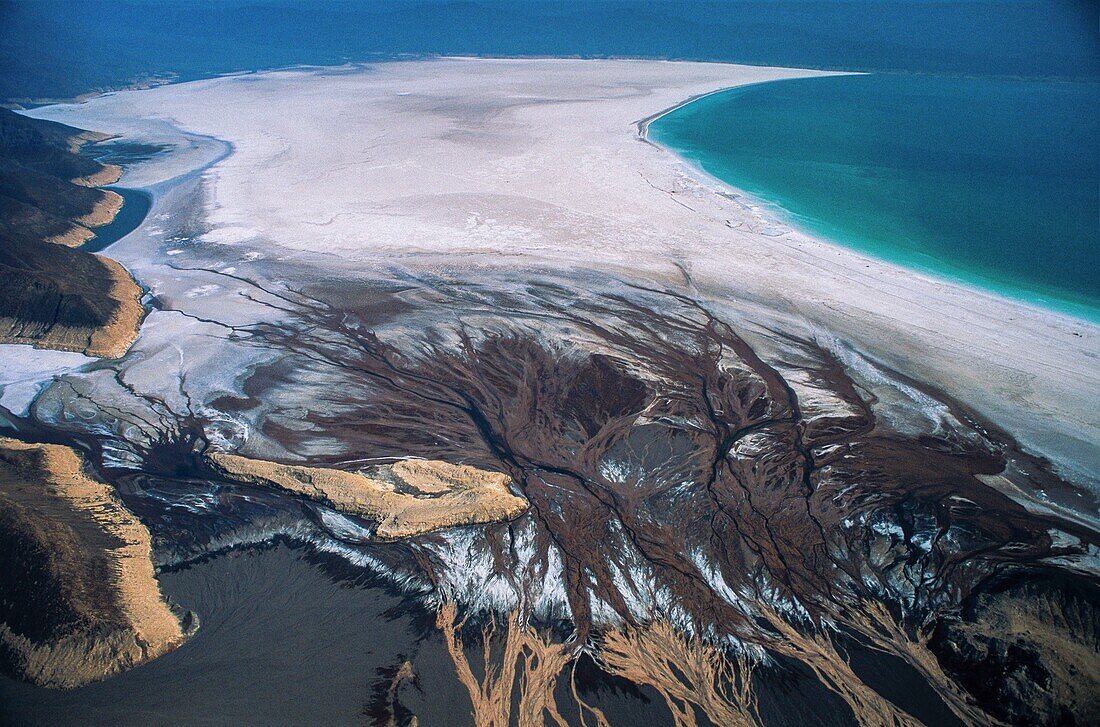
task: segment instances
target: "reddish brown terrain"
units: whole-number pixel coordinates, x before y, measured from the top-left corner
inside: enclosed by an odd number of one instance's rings
[[[292,453],[325,443],[340,455],[289,458],[325,469],[252,463],[247,480],[296,492],[360,518],[363,530],[319,512],[321,527],[406,583],[424,581],[460,680],[471,696],[477,725],[556,722],[577,658],[591,658],[604,673],[654,690],[679,725],[769,723],[771,711],[759,695],[760,683],[786,671],[812,681],[862,724],[958,723],[1087,721],[1096,708],[1098,590],[1076,565],[1095,548],[1096,532],[1073,517],[1028,511],[1002,491],[1014,485],[1054,492],[1069,487],[989,422],[942,394],[846,352],[752,327],[744,335],[704,305],[679,292],[591,276],[582,287],[533,276],[527,283],[449,284],[424,278],[411,287],[282,292],[242,279],[255,297],[281,312],[280,321],[235,328],[237,341],[284,352],[278,364],[254,371],[245,398],[223,397],[213,406],[239,417],[265,406],[261,433]],[[411,455],[505,473],[530,509],[506,522],[408,537],[385,546],[369,535],[381,520],[371,511],[341,505],[345,498],[312,494],[357,459],[403,458]],[[218,425],[209,413],[183,412],[150,398],[160,420],[153,440],[124,442],[153,477],[225,478],[201,457]],[[604,724],[576,693],[569,708]],[[282,410],[278,402],[308,399],[325,405]],[[207,548],[193,530],[179,554]],[[454,325],[433,318],[441,306],[457,314]],[[909,684],[898,696],[880,675]],[[485,658],[495,665],[491,673],[473,665]]]

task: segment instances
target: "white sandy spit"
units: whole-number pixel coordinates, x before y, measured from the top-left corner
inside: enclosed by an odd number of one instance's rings
[[[1050,457],[1074,480],[1095,482],[1099,459],[1100,329],[1091,324],[900,269],[787,229],[779,229],[746,198],[697,175],[672,154],[639,138],[635,122],[691,97],[725,87],[819,73],[810,71],[715,64],[632,61],[447,59],[331,69],[306,69],[227,77],[104,96],[83,104],[40,108],[34,114],[101,131],[171,127],[230,143],[234,152],[205,172],[206,204],[202,243],[222,245],[227,266],[251,256],[304,261],[324,256],[331,266],[364,272],[396,265],[458,275],[483,267],[594,268],[681,285],[688,270],[695,293],[741,321],[781,325],[796,333],[852,349],[957,396],[1015,434],[1027,448]],[[170,254],[172,246],[141,232],[109,251],[139,271]],[[196,283],[189,293],[197,306],[210,292]],[[156,279],[142,279],[158,293]]]

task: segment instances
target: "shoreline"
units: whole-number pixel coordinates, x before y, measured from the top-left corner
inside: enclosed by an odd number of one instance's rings
[[[1038,312],[1055,314],[1069,322],[1100,326],[1100,307],[1058,298],[1048,299],[1044,294],[1019,285],[987,278],[972,279],[946,261],[942,267],[910,265],[887,256],[871,253],[798,222],[795,215],[779,203],[746,191],[715,176],[669,147],[649,137],[649,126],[661,118],[699,100],[727,92],[790,79],[779,78],[718,88],[693,95],[633,122],[638,140],[655,147],[677,159],[699,183],[724,196],[731,195],[760,220],[868,260],[892,266],[901,272],[921,277],[931,283],[946,283],[1004,302],[1025,306]],[[776,69],[784,67],[761,64],[669,58],[623,57],[453,55],[423,54],[410,57],[397,56],[378,60],[349,61],[332,65],[306,63],[218,73],[191,79],[152,77],[122,87],[88,93],[69,99],[45,101],[23,110],[28,111],[62,105],[79,105],[121,92],[144,91],[163,87],[221,79],[289,72],[328,72],[339,69],[362,70],[377,65],[441,61],[537,61],[628,62],[686,64]],[[877,74],[973,77],[965,74],[922,74],[910,72],[808,67],[793,67],[788,70],[818,72],[821,77]],[[68,245],[99,253],[142,225],[144,218],[129,231],[101,247],[96,242],[95,229],[91,230],[93,237]],[[200,174],[232,154],[232,144],[215,137],[208,138],[228,145],[225,152],[201,167],[190,170],[180,177]],[[156,195],[152,189],[139,186],[125,190],[148,196],[149,202],[145,215],[151,211]],[[121,210],[121,202],[107,221],[85,224],[85,228],[98,228],[110,225]],[[117,184],[123,170],[110,163],[107,167],[119,170],[113,179],[96,186]],[[110,134],[84,140],[82,144],[108,141],[116,137]],[[1088,78],[1035,79],[1065,82],[1093,82]],[[168,178],[155,186],[177,181]],[[1003,76],[1024,79],[1033,77]]]
[[[799,222],[796,214],[786,209],[782,204],[745,190],[721,179],[670,147],[650,137],[649,127],[659,119],[699,100],[730,91],[739,91],[758,85],[781,82],[787,78],[724,88],[694,96],[636,122],[638,139],[657,148],[678,160],[696,181],[720,195],[730,195],[763,222],[785,228],[782,232],[792,232],[859,257],[894,267],[901,273],[919,276],[931,283],[944,283],[961,287],[975,294],[984,295],[1009,304],[1023,305],[1039,313],[1053,314],[1072,322],[1100,326],[1100,306],[1074,302],[1054,296],[1047,298],[1041,293],[1022,286],[990,278],[968,277],[966,271],[955,267],[948,261],[941,261],[941,267],[926,265],[908,265],[887,255],[876,255]],[[857,73],[838,73],[837,75],[861,75]]]
[[[639,139],[663,149],[667,148],[648,138],[649,126],[661,118],[704,98],[735,90],[744,90],[752,87],[791,79],[770,79],[748,84],[729,86],[724,87],[691,96],[675,104],[655,113],[633,122]],[[863,72],[853,71],[838,71],[834,72],[826,70],[819,77],[858,75],[863,75]],[[818,69],[800,68],[796,70],[820,70]]]
[[[123,200],[112,220],[94,230],[94,236],[80,243],[77,248],[87,252],[101,253],[115,243],[141,226],[152,207],[153,195],[145,190],[134,188],[113,186],[106,189]],[[115,225],[121,225],[122,229],[115,231]],[[135,214],[141,215],[134,219],[128,219]]]

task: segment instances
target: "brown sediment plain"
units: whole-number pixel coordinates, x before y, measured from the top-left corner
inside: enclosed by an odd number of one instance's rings
[[[82,457],[68,446],[30,443],[0,437],[0,555],[6,567],[0,573],[0,664],[8,673],[44,687],[71,688],[99,680],[162,655],[179,645],[187,637],[179,620],[162,596],[153,570],[150,533],[105,484],[92,480],[82,472]]]
[[[688,637],[679,633],[665,621],[657,621],[643,627],[634,627],[610,631],[603,637],[598,654],[599,664],[611,673],[655,690],[665,702],[677,727],[692,727],[696,725],[696,710],[700,711],[714,724],[743,727],[759,724],[757,698],[753,691],[751,679],[755,663],[743,655],[733,656],[697,637]]]
[[[288,465],[223,453],[212,453],[207,458],[224,474],[239,481],[278,487],[330,506],[342,512],[362,517],[376,523],[375,535],[382,540],[405,538],[449,527],[513,520],[527,509],[527,501],[509,491],[510,478],[505,474],[439,461],[409,460],[373,467],[363,474],[327,468]]]
[[[564,727],[569,724],[563,717],[555,694],[560,680],[576,659],[577,648],[555,640],[526,624],[515,611],[499,621],[493,615],[475,636],[481,646],[480,663],[487,665],[479,679],[468,657],[462,631],[466,621],[458,618],[457,606],[450,601],[442,603],[436,620],[458,678],[470,696],[475,727],[535,727],[552,724]],[[755,697],[750,683],[754,664],[748,657],[731,658],[717,647],[677,633],[667,622],[659,621],[646,626],[608,632],[594,652],[599,664],[609,673],[653,689],[664,699],[676,727],[696,727],[698,710],[713,724],[729,727],[750,727],[759,724]],[[604,711],[583,701],[571,676],[570,692],[583,724],[607,727],[611,725]]]
[[[122,170],[117,166],[102,164],[76,153],[83,144],[105,140],[110,136],[27,117],[0,108],[0,286],[5,291],[0,303],[0,343],[21,343],[43,348],[79,352],[98,357],[120,357],[134,340],[144,315],[141,288],[120,264],[104,257],[73,249],[95,237],[91,228],[109,224],[124,204],[120,194],[93,187],[117,181]]]
[[[509,473],[530,505],[532,517],[486,541],[482,555],[464,543],[459,558],[433,550],[432,579],[454,594],[486,592],[484,572],[505,574],[497,583],[520,583],[516,597],[488,602],[520,623],[534,622],[538,602],[566,605],[576,636],[608,672],[656,690],[683,727],[704,713],[712,724],[762,723],[749,677],[769,662],[797,664],[862,724],[913,724],[946,714],[967,725],[995,722],[1010,711],[1033,723],[1056,722],[1062,708],[1081,721],[1089,712],[1063,657],[1043,653],[1060,645],[1035,628],[1000,643],[988,640],[993,610],[970,611],[1010,577],[1032,582],[1094,548],[1095,536],[1086,525],[1051,514],[1033,514],[979,477],[998,475],[1050,493],[1064,487],[1041,460],[1030,457],[996,426],[947,396],[814,342],[782,337],[755,348],[712,309],[679,292],[625,284],[604,294],[593,275],[582,298],[564,284],[438,283],[419,298],[401,290],[403,304],[459,313],[462,329],[430,328],[412,355],[407,325],[387,341],[338,304],[287,295],[294,323],[270,322],[249,329],[256,343],[340,370],[342,408],[311,411],[309,422],[340,433],[346,452],[393,456],[410,451]],[[1095,643],[1097,598],[1087,576],[1066,574],[1042,587],[1065,640]],[[458,652],[452,649],[460,680],[470,688],[476,724],[509,724],[520,705],[504,702],[510,659],[527,659],[504,637],[505,661],[493,651],[493,679],[470,682]],[[927,703],[894,704],[851,661],[853,641],[904,669],[937,696]],[[964,682],[986,655],[1003,652],[1013,653],[980,687]],[[292,451],[310,443],[312,434],[282,427],[279,440]],[[1078,648],[1071,657],[1090,669],[1100,649]],[[557,564],[558,582],[543,587],[545,564]],[[447,640],[455,619],[442,610],[439,624]]]

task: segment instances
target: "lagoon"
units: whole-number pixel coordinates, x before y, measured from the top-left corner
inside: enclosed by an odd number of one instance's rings
[[[786,80],[740,88],[707,96],[667,113],[649,125],[649,138],[670,148],[711,175],[774,206],[779,215],[802,230],[889,261],[1094,320],[1100,318],[1100,120],[1100,83],[920,75],[870,74]]]

